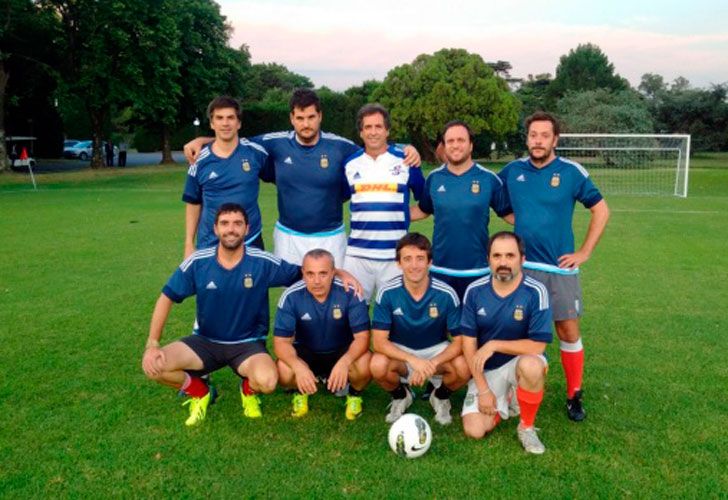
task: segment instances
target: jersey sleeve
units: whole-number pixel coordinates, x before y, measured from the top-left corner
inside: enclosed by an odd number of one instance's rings
[[[271,183],[275,183],[275,164],[270,154],[263,154],[261,151],[260,156],[260,160],[262,163],[261,169],[259,173],[259,178],[264,182]]]
[[[302,278],[301,270],[300,266],[288,262],[284,260],[276,259],[276,261],[270,261],[271,267],[269,271],[270,273],[269,286],[274,287],[283,286],[287,287],[291,285]]]
[[[419,166],[409,168],[408,186],[416,200],[420,200],[425,186],[425,179]]]
[[[346,201],[350,200],[352,193],[351,187],[349,184],[348,179],[346,173],[346,165],[342,170],[340,181],[340,187],[341,197],[342,201]]]
[[[589,176],[587,176],[579,183],[575,198],[587,208],[591,208],[604,198],[603,197],[598,189]]]
[[[447,315],[447,327],[449,332],[452,336],[456,336],[461,334],[461,330],[460,326],[461,320],[461,308],[459,302],[453,298],[449,302],[449,307]]]
[[[198,205],[202,203],[202,190],[197,177],[198,164],[196,163],[189,167],[183,192],[182,199],[186,203]]]
[[[548,296],[546,295],[542,298],[537,294],[532,294],[531,307],[532,313],[529,319],[529,324],[528,335],[529,339],[539,342],[551,343],[553,339],[551,327],[552,323],[552,313],[550,307]]]
[[[430,190],[432,175],[430,174],[425,181],[421,195],[418,201],[419,209],[428,214],[432,214],[434,210],[432,199],[430,194]]]
[[[372,325],[372,329],[385,330],[389,331],[391,329],[392,315],[391,303],[389,299],[389,294],[383,293],[381,296],[377,297],[373,313]]]
[[[477,321],[475,302],[475,293],[472,292],[472,289],[468,288],[466,292],[463,300],[460,323],[459,332],[463,335],[470,337],[477,337],[477,326],[476,319]]]
[[[184,263],[179,266],[162,289],[162,293],[175,303],[179,303],[189,296],[195,295],[196,290],[193,273],[194,273],[194,262],[183,271]]]
[[[495,206],[493,206],[494,211],[501,217],[513,213],[513,209],[511,203],[509,194],[507,178],[508,178],[509,167],[507,164],[497,175],[502,182],[500,199],[498,202],[500,206],[497,210]]]
[[[510,201],[505,184],[501,178],[496,176],[493,183],[493,192],[491,200],[491,207],[498,216],[501,217],[513,212],[510,205]]]
[[[365,301],[357,296],[352,289],[348,294],[350,298],[349,302],[348,315],[349,324],[352,332],[354,334],[364,331],[369,331],[370,327],[370,323],[368,310],[368,306]]]
[[[274,336],[291,338],[295,335],[296,319],[292,300],[290,296],[287,296],[278,307],[276,312],[274,326]]]

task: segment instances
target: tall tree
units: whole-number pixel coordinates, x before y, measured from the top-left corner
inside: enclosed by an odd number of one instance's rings
[[[577,133],[650,133],[654,131],[654,123],[645,99],[633,90],[626,90],[614,92],[601,88],[600,89],[569,93],[558,102],[558,113],[565,125],[566,131]]]
[[[603,88],[615,91],[625,90],[629,88],[628,81],[615,73],[614,66],[598,46],[590,43],[578,45],[576,49],[570,50],[568,54],[561,57],[556,71],[556,75],[549,89],[551,95],[558,99],[570,91],[575,92]]]
[[[506,82],[495,75],[492,70],[479,55],[469,53],[463,49],[443,49],[435,53],[419,55],[412,63],[399,66],[390,71],[380,87],[374,93],[373,98],[389,108],[392,120],[392,137],[412,141],[426,159],[434,159],[434,141],[442,127],[447,121],[458,118],[467,121],[476,134],[483,132],[489,133],[496,137],[503,137],[516,128],[520,103],[509,91]]]

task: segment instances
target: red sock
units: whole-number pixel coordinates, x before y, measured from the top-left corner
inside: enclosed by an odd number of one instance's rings
[[[524,428],[532,427],[534,425],[535,419],[543,397],[543,389],[537,392],[527,391],[519,386],[516,391],[516,395],[520,408],[521,426]]]
[[[248,396],[252,395],[256,393],[256,391],[254,391],[250,385],[249,381],[250,380],[246,377],[242,379],[242,381],[241,388],[244,395]]]
[[[581,338],[574,343],[560,342],[560,350],[562,366],[565,374],[567,389],[567,396],[569,399],[573,397],[575,392],[581,389],[584,365],[584,352]]]
[[[209,391],[208,385],[199,377],[193,377],[186,373],[185,380],[181,388],[187,395],[197,398],[204,397]]]

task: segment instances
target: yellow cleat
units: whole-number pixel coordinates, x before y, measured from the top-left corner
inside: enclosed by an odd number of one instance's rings
[[[260,399],[256,394],[250,395],[246,395],[241,392],[241,395],[243,411],[244,416],[248,418],[262,418],[262,413],[260,407]]]
[[[291,416],[298,418],[305,416],[308,412],[308,395],[297,392],[295,392],[292,398],[292,409]]]
[[[362,398],[359,396],[355,396],[347,395],[346,400],[346,406],[345,415],[347,420],[354,420],[360,416],[362,412]]]
[[[201,423],[206,417],[206,412],[212,398],[210,390],[205,396],[198,398],[191,397],[182,404],[184,405],[189,405],[190,414],[188,418],[185,422],[185,426],[195,426]]]

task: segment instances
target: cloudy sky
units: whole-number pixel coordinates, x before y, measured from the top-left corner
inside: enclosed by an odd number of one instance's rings
[[[728,81],[728,0],[613,0],[609,1],[567,0],[550,2],[530,0],[422,0],[416,1],[370,0],[363,2],[323,0],[218,0],[223,14],[234,29],[231,45],[249,44],[254,62],[277,62],[312,79],[315,85],[342,90],[368,79],[383,79],[388,71],[398,65],[409,63],[420,53],[432,53],[442,48],[461,48],[480,54],[486,61],[507,60],[513,65],[512,76],[519,77],[548,72],[554,74],[560,56],[581,43],[591,42],[601,47],[620,74],[636,86],[644,72],[659,73],[669,81],[684,75],[695,87]]]

